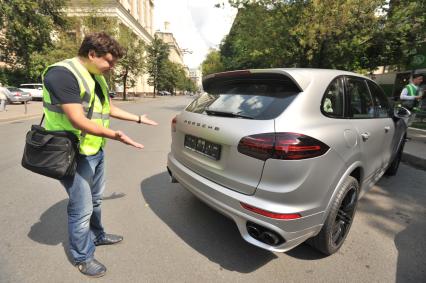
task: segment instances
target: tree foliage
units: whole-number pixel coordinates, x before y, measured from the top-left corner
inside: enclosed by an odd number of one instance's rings
[[[0,0],[0,28],[3,32],[0,42],[0,60],[4,62],[8,65],[12,72],[14,71],[18,74],[22,74],[26,80],[36,79],[40,77],[33,72],[32,66],[37,62],[37,53],[41,53],[45,50],[54,46],[52,34],[52,30],[59,30],[66,27],[66,16],[62,13],[66,0],[9,0],[11,1]]]
[[[115,69],[114,70],[114,81],[118,82],[123,85],[123,100],[127,100],[127,88],[135,86],[140,75],[143,74],[145,65],[145,44],[143,40],[139,39],[134,39],[137,38],[133,32],[127,27],[122,25],[119,33],[118,40],[120,44],[126,51],[124,57],[119,60]]]
[[[205,76],[209,74],[225,71],[222,61],[220,53],[218,50],[211,50],[207,55],[205,60],[202,63],[202,75]]]
[[[159,87],[163,87],[166,76],[165,74],[167,70],[167,65],[169,53],[169,46],[165,43],[156,35],[151,43],[151,44],[147,46],[146,70],[149,76],[148,80],[148,84],[154,87],[154,98],[156,95],[156,93],[159,89]]]
[[[393,0],[388,1],[382,0],[295,0],[291,1],[273,0],[229,0],[230,4],[239,9],[232,29],[221,45],[220,54],[225,69],[265,68],[272,67],[305,67],[332,68],[350,70],[372,70],[381,65],[395,64],[406,66],[414,52],[415,46],[426,39],[425,18],[425,1]]]

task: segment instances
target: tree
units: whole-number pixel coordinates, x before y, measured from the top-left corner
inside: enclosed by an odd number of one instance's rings
[[[203,76],[210,74],[225,71],[224,66],[221,59],[220,52],[217,50],[211,50],[207,55],[205,60],[202,63],[202,72]]]
[[[124,47],[126,51],[125,56],[119,60],[115,69],[114,74],[114,80],[121,83],[123,86],[123,100],[127,100],[127,87],[132,87],[136,85],[137,79],[144,71],[144,66],[145,60],[144,56],[145,50],[145,43],[140,39],[135,40],[136,36],[128,27],[124,26],[120,26],[120,31],[118,39],[120,45]]]
[[[425,43],[426,39],[426,3],[423,1],[397,0],[390,0],[381,8],[383,12],[381,25],[374,38],[371,47],[368,51],[369,57],[373,59],[372,63],[378,65],[393,65],[398,69],[407,69],[413,57],[417,52],[420,45]]]
[[[169,46],[165,43],[157,36],[155,35],[153,40],[150,45],[149,44],[147,48],[146,69],[149,76],[148,80],[148,84],[154,87],[154,97],[156,96],[156,92],[159,90],[159,86],[161,86],[164,84],[166,68],[169,54]]]
[[[34,53],[41,53],[45,50],[54,47],[53,40],[52,31],[61,29],[66,27],[66,19],[63,11],[66,0],[14,0],[6,1],[2,0],[0,3],[0,29],[4,32],[0,42],[0,60],[6,63],[7,65],[18,73],[22,73],[25,80],[34,80],[39,79],[39,75],[33,72],[33,65]]]
[[[421,45],[426,39],[426,3],[422,1],[400,0],[347,0],[343,1],[327,0],[322,1],[316,0],[307,1],[303,0],[284,1],[280,0],[228,0],[239,11],[229,34],[222,43],[220,49],[221,59],[226,70],[233,69],[280,67],[310,67],[333,68],[360,71],[371,71],[382,65],[395,65],[399,68],[406,68]]]
[[[286,1],[270,0],[256,1],[230,1],[235,7],[239,7],[239,12],[230,33],[221,46],[221,54],[226,69],[274,67],[301,67],[336,68],[350,70],[357,70],[364,67],[366,51],[369,47],[380,24],[380,18],[376,13],[383,1],[379,0],[354,0],[340,1],[328,0],[320,1],[316,0],[310,1]]]

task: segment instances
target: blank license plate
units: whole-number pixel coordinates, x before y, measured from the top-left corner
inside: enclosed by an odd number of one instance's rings
[[[220,159],[221,147],[220,145],[204,140],[204,139],[189,135],[185,135],[185,139],[184,144],[185,147],[197,152],[208,157],[213,159],[218,160]]]

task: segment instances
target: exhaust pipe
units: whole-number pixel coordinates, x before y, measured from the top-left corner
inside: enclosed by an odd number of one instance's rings
[[[275,246],[284,243],[284,240],[281,235],[269,229],[259,225],[252,222],[247,222],[246,226],[248,232],[250,236],[259,241],[271,246]]]
[[[178,181],[173,175],[170,169],[169,168],[168,166],[167,169],[167,170],[169,174],[170,178],[170,182],[173,183],[178,183]]]

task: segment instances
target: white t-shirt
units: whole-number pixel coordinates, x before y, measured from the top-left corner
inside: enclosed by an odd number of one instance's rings
[[[6,92],[7,91],[6,88],[2,87],[0,87],[0,100],[5,100],[7,99]]]
[[[400,95],[400,99],[403,100],[415,100],[416,98],[416,96],[410,96],[408,92],[407,87],[404,87]],[[416,93],[418,89],[418,87],[417,86],[411,83],[411,85],[415,87]]]

